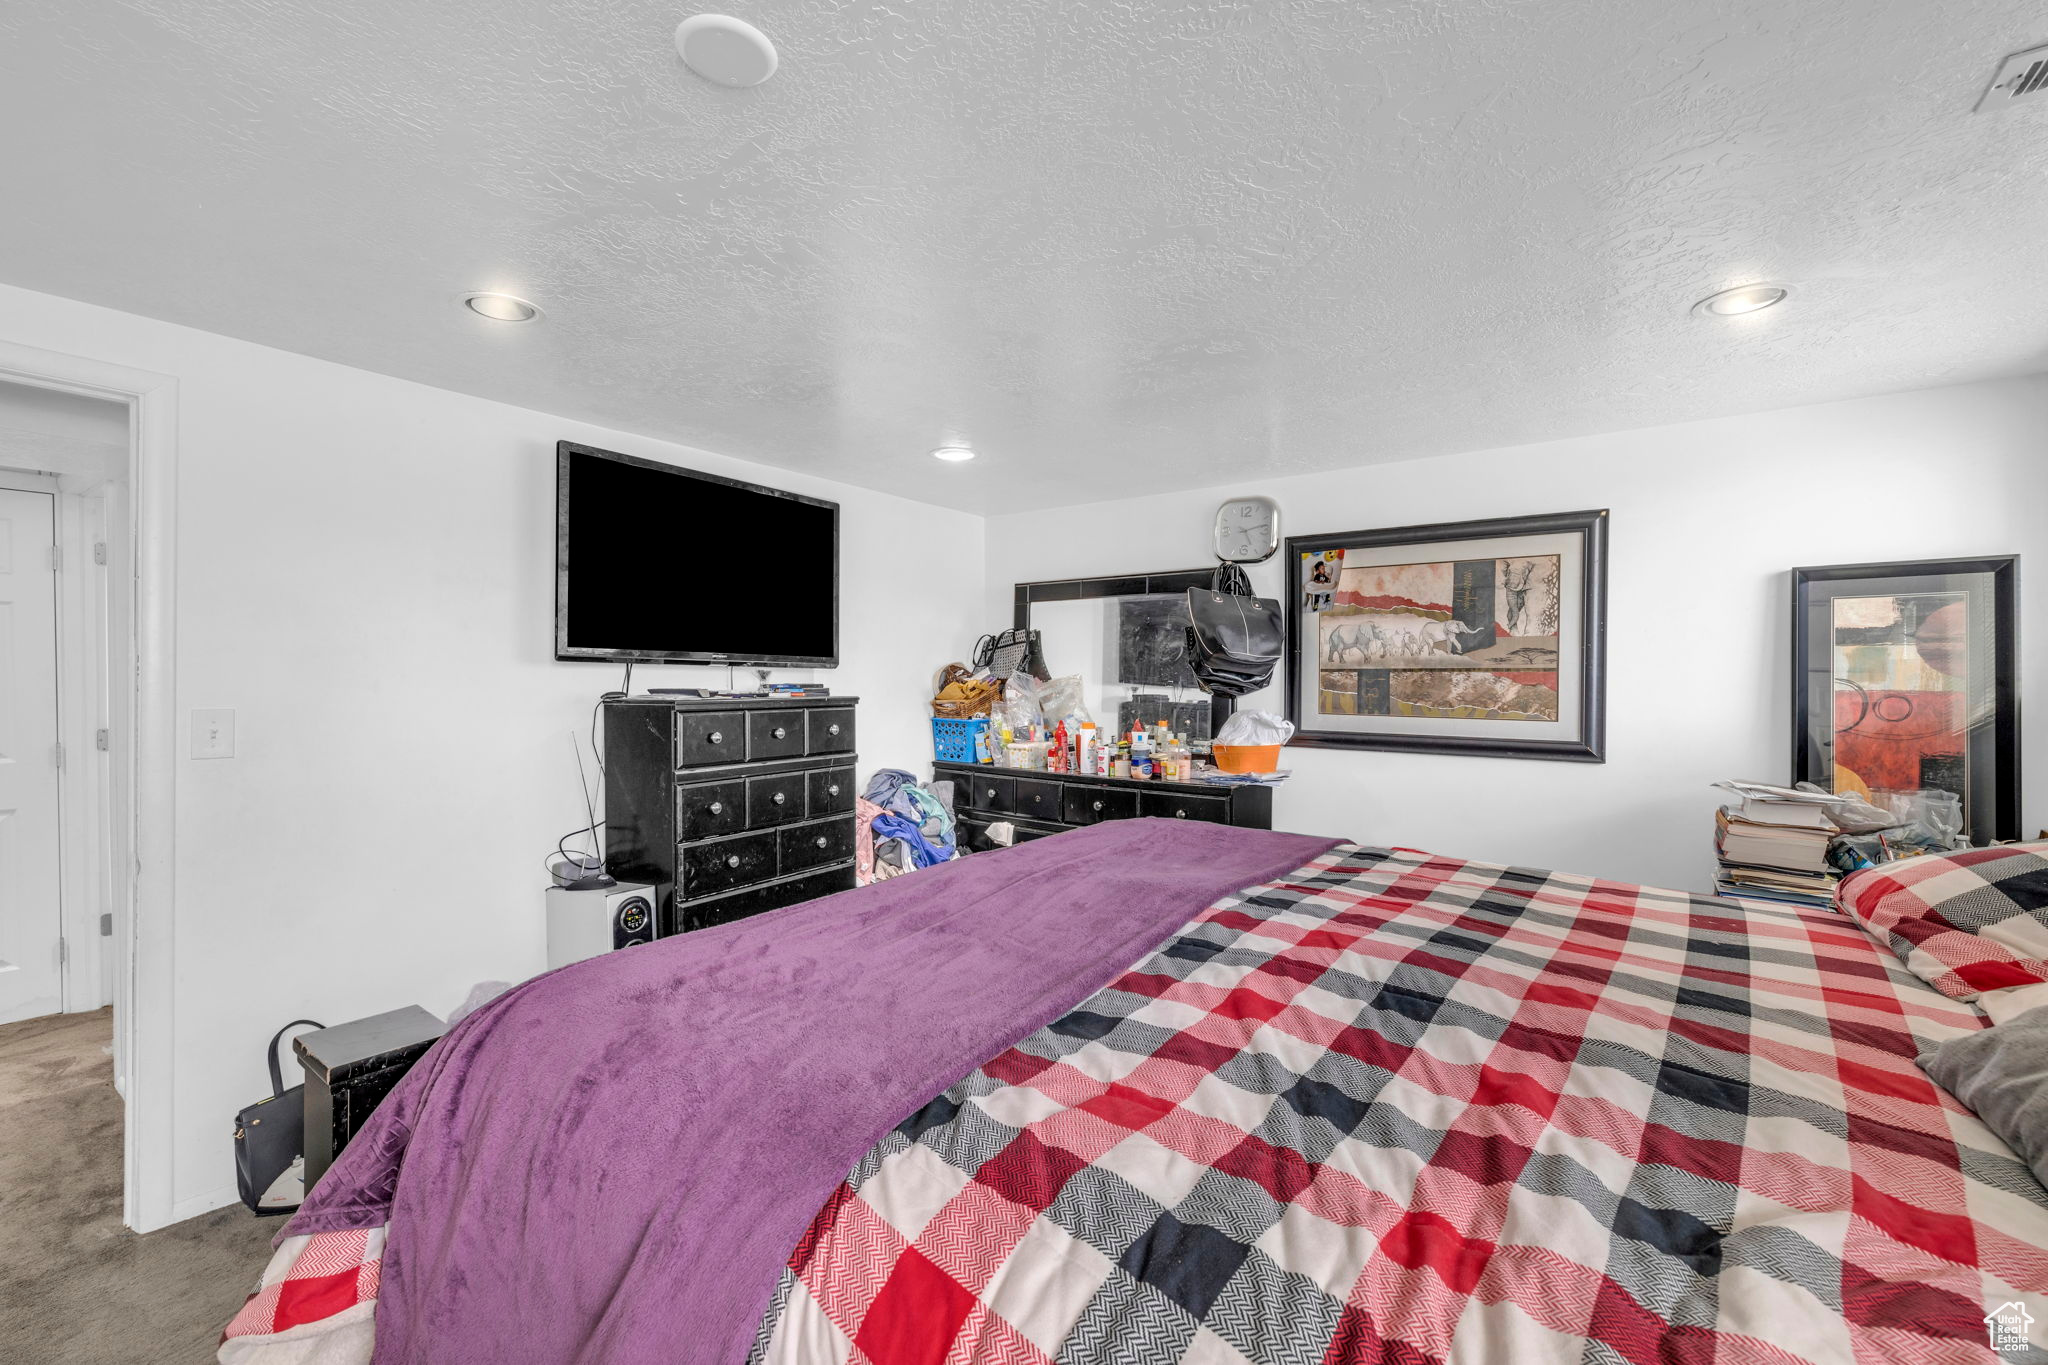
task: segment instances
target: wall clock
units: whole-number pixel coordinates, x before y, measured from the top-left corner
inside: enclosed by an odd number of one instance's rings
[[[1261,496],[1231,498],[1218,507],[1214,524],[1214,547],[1218,558],[1227,562],[1247,564],[1264,562],[1276,552],[1281,542],[1279,506],[1272,499]]]

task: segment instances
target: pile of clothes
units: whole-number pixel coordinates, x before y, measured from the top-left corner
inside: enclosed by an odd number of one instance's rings
[[[958,856],[954,819],[947,800],[917,782],[911,773],[887,768],[874,774],[856,805],[856,865],[858,882],[864,885],[951,860]]]

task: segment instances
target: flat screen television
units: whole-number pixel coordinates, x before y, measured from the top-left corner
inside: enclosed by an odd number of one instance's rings
[[[558,659],[828,667],[837,665],[838,505],[828,501],[563,441],[557,444],[558,528],[554,656]]]

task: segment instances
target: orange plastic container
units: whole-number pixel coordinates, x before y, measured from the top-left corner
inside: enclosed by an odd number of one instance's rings
[[[1215,766],[1224,773],[1261,774],[1276,772],[1282,745],[1246,746],[1218,745],[1213,748]]]

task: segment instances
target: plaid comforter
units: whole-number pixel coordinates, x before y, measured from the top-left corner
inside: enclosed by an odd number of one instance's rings
[[[1227,897],[1097,996],[986,1065],[909,1118],[856,1166],[795,1249],[751,1357],[757,1365],[937,1365],[941,1362],[1182,1365],[1302,1362],[2048,1362],[2048,1194],[2013,1153],[1913,1065],[1924,1045],[1980,1026],[1842,916],[1410,854],[1342,846],[1290,878]],[[1987,1315],[2002,1318],[2003,1357],[1988,1345]]]

